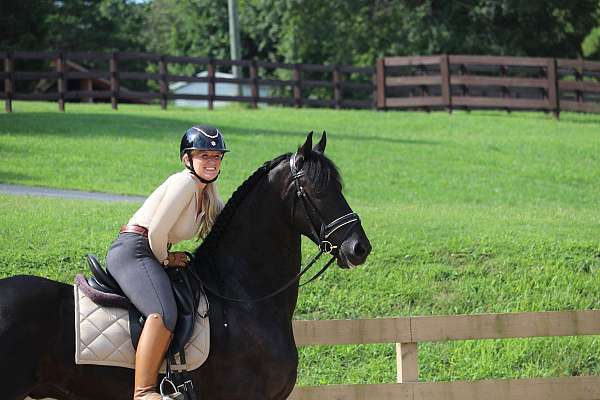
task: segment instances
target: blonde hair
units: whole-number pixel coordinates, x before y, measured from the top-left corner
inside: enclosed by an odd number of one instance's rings
[[[204,214],[198,232],[197,239],[201,240],[207,236],[215,222],[217,217],[223,209],[224,204],[219,194],[216,182],[206,184],[202,192],[202,211]],[[187,152],[182,157],[182,162],[186,165],[191,161]]]
[[[205,238],[207,236],[224,206],[223,202],[220,197],[217,187],[216,182],[214,182],[206,185],[202,193],[202,210],[204,213],[198,234],[198,240]]]

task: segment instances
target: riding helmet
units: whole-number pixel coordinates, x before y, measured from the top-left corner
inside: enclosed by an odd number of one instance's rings
[[[223,136],[218,128],[205,125],[194,125],[186,131],[181,140],[180,149],[180,160],[186,151],[193,150],[201,150],[218,151],[224,153],[229,151],[226,146]]]

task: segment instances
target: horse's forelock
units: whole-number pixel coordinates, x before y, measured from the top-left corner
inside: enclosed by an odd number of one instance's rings
[[[338,183],[341,189],[343,183],[338,168],[332,161],[323,154],[318,152],[311,152],[309,156],[305,160],[305,164],[303,167],[306,172],[307,179],[317,192],[322,191],[327,187],[332,179]]]

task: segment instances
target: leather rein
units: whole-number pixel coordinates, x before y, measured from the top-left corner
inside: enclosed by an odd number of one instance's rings
[[[338,218],[327,224],[321,214],[305,191],[299,179],[306,174],[302,169],[298,170],[296,163],[297,153],[294,153],[290,158],[289,163],[291,174],[292,184],[295,186],[296,192],[292,206],[292,217],[295,210],[295,202],[296,198],[300,199],[304,210],[304,215],[307,221],[311,231],[312,239],[317,243],[319,251],[304,268],[289,281],[281,287],[269,294],[259,298],[253,299],[245,299],[228,297],[223,295],[203,282],[194,271],[192,273],[201,284],[207,290],[217,297],[230,302],[249,303],[256,303],[264,301],[274,297],[287,289],[301,278],[316,262],[323,254],[331,254],[332,258],[312,277],[308,280],[299,286],[303,286],[315,280],[326,271],[339,255],[333,254],[334,250],[340,248],[329,241],[329,237],[336,231],[342,227],[348,225],[346,234],[341,242],[345,241],[350,234],[354,226],[360,222],[358,214],[351,212]],[[311,217],[310,209],[320,224],[318,228]]]

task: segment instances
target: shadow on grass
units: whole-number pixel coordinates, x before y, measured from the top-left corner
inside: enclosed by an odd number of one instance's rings
[[[116,112],[112,115],[79,113],[67,114],[48,112],[32,112],[34,113],[12,114],[6,117],[4,127],[0,132],[0,136],[4,132],[12,135],[59,136],[70,138],[86,138],[100,136],[126,137],[144,139],[148,138],[172,140],[174,136],[179,137],[186,129],[195,124],[213,124],[209,117],[202,120],[151,116],[135,116]],[[306,131],[288,130],[254,129],[242,128],[238,126],[215,123],[227,137],[246,137],[254,135],[289,137],[298,138],[299,142],[306,136]],[[344,134],[335,136],[335,140],[344,140],[419,145],[437,145],[442,143],[437,141],[412,139],[405,139],[373,135]]]
[[[522,111],[514,110],[509,113],[509,112],[497,110],[475,110],[471,111],[461,110],[456,110],[452,112],[458,115],[467,115],[471,118],[493,118],[498,119],[515,118],[527,120],[552,121],[557,122],[555,123],[565,122],[577,124],[587,124],[600,125],[600,115],[596,114],[590,114],[571,112],[561,112],[559,119],[556,119],[552,113],[548,112]]]
[[[34,181],[33,177],[29,175],[23,174],[10,171],[5,171],[0,169],[0,183],[16,183],[21,184]]]

